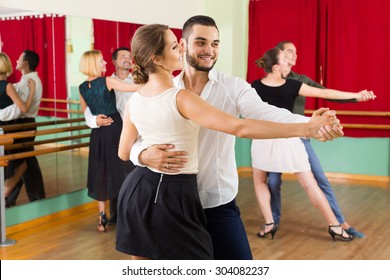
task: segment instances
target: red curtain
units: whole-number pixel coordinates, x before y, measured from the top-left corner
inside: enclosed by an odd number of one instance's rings
[[[358,91],[364,89],[373,90],[378,97],[375,101],[356,103],[349,103],[341,104],[319,99],[319,105],[338,110],[365,111],[390,111],[390,98],[386,84],[390,79],[390,75],[387,70],[388,62],[387,54],[390,48],[390,22],[388,12],[390,8],[390,2],[385,0],[327,0],[322,3],[322,17],[321,26],[323,35],[321,41],[321,64],[323,68],[323,78],[325,87],[349,91]],[[390,117],[339,116],[339,117],[343,123],[378,124],[390,124]],[[390,130],[345,129],[345,133],[349,136],[367,136],[390,137]]]
[[[0,19],[0,37],[2,46],[1,51],[8,54],[15,68],[16,61],[24,50],[28,49],[37,52],[40,57],[40,62],[37,71],[42,81],[43,91],[43,98],[67,99],[66,76],[65,41],[65,17],[53,15],[40,15],[38,16],[26,16],[18,18],[8,19]],[[55,107],[61,109],[66,109],[66,104],[61,103],[55,104],[53,102],[47,103],[42,102],[41,107]],[[66,113],[57,113],[45,111],[39,111],[39,115],[50,116],[67,117]],[[14,70],[14,73],[9,77],[9,81],[14,82],[19,81],[21,76],[20,72]]]
[[[142,24],[131,23],[110,21],[104,20],[93,19],[94,43],[94,48],[101,51],[105,60],[107,61],[107,71],[106,75],[111,75],[111,73],[115,72],[115,68],[111,62],[111,56],[114,50],[120,47],[130,47],[132,38],[135,32]],[[171,29],[175,34],[178,38],[181,38],[181,29],[177,29],[171,28]]]
[[[298,62],[294,69],[297,73],[302,73],[330,88],[348,91],[358,91],[362,89],[372,89],[378,97],[375,101],[360,103],[340,103],[328,102],[322,99],[307,98],[306,109],[314,109],[324,106],[339,110],[368,111],[390,111],[390,96],[385,92],[384,83],[390,79],[385,67],[386,58],[385,51],[390,48],[390,39],[388,35],[390,28],[390,21],[385,17],[385,13],[390,7],[390,2],[383,0],[292,0],[288,1],[278,0],[251,0],[249,4],[249,31],[248,68],[247,77],[248,83],[265,75],[263,70],[256,67],[254,61],[267,50],[273,47],[280,41],[288,40],[294,42],[298,51]],[[389,117],[348,117],[339,115],[339,119],[344,123],[390,124]],[[390,132],[385,130],[344,129],[347,136],[381,137],[390,137]]]
[[[247,81],[251,82],[264,76],[264,71],[255,65],[255,60],[260,57],[269,49],[276,46],[280,41],[293,41],[298,51],[298,63],[294,70],[299,73],[303,73],[314,80],[319,80],[320,74],[318,70],[319,58],[318,48],[319,40],[318,24],[320,19],[319,14],[318,0],[293,0],[289,1],[279,0],[266,0],[260,1],[252,0],[249,4],[249,39],[248,64]],[[316,107],[316,100],[308,97],[307,102],[308,107]]]
[[[93,19],[94,43],[94,48],[101,51],[105,60],[107,61],[107,71],[106,75],[111,75],[111,73],[115,72],[115,68],[111,61],[111,56],[114,50],[120,47],[126,47],[130,48],[131,39],[136,29],[143,25],[137,24],[127,23],[111,21]]]

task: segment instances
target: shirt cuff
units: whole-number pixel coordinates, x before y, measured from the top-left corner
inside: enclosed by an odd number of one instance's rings
[[[146,147],[142,146],[141,143],[140,139],[137,139],[137,140],[132,146],[130,153],[130,159],[134,165],[136,165],[142,167],[146,167],[146,165],[141,164],[139,161],[139,156],[142,151],[146,149]]]
[[[97,125],[96,119],[97,117],[91,113],[89,107],[87,107],[84,113],[85,121],[86,119],[86,125],[91,128],[98,128],[101,127]]]

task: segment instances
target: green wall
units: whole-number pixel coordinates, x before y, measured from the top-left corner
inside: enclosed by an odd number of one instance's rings
[[[332,172],[352,174],[359,174],[381,176],[390,176],[390,138],[358,138],[344,137],[336,140],[323,143],[315,140],[311,140],[312,145],[318,156],[325,172]],[[238,138],[236,142],[236,158],[238,167],[250,167],[251,163],[250,148],[251,140]]]

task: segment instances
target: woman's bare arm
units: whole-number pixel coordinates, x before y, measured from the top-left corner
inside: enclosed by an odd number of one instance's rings
[[[192,120],[204,127],[215,130],[238,136],[243,138],[262,139],[297,137],[313,137],[321,140],[319,132],[320,128],[329,125],[336,124],[338,121],[336,117],[331,115],[321,116],[313,116],[311,120],[307,123],[277,123],[268,121],[249,119],[240,119],[217,109],[207,103],[194,93],[187,90],[181,90],[177,96],[177,103],[179,110],[184,117]],[[324,112],[329,109],[323,109]]]
[[[121,135],[120,138],[118,153],[119,158],[120,158],[124,161],[128,161],[130,158],[130,154],[131,148],[133,144],[136,140],[138,135],[138,132],[136,128],[132,122],[130,118],[130,113],[129,108],[130,100],[126,105]]]

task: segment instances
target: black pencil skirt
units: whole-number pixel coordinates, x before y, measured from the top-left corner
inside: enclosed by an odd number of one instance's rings
[[[147,168],[136,167],[134,171],[127,176],[120,190],[118,200],[118,213],[116,233],[116,249],[126,254],[154,259],[188,259],[212,259],[213,254],[211,238],[206,229],[206,218],[198,194],[196,178],[196,174],[167,175],[153,172]]]

